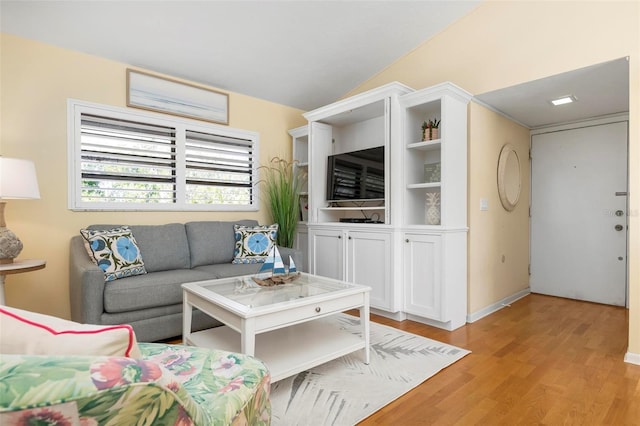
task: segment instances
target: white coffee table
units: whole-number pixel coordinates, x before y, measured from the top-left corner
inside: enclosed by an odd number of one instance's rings
[[[364,363],[369,364],[369,299],[370,287],[340,281],[303,273],[300,278],[291,283],[272,287],[262,287],[254,283],[250,276],[205,281],[183,284],[183,340],[185,344],[243,353],[261,358],[268,367],[274,382],[355,351],[364,349]],[[329,317],[351,309],[359,309],[363,336],[355,335],[339,328]],[[192,308],[196,308],[226,325],[191,333]]]

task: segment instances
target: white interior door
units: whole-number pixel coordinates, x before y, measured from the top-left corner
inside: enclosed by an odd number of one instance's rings
[[[532,292],[620,306],[625,306],[626,300],[627,196],[627,122],[618,122],[536,135],[532,136],[531,249],[531,269],[530,286]]]

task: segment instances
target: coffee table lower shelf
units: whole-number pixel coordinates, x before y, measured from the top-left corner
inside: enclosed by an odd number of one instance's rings
[[[362,336],[353,334],[340,328],[336,321],[330,317],[326,317],[262,333],[255,336],[255,356],[263,361],[269,368],[273,382],[277,381],[366,347]],[[214,328],[192,333],[185,343],[197,346],[234,352],[241,352],[240,334],[227,326],[221,326]],[[363,364],[366,359],[363,353]]]

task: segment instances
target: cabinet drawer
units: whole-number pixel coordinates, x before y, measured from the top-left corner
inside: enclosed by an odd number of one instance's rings
[[[338,298],[278,311],[263,315],[256,318],[256,333],[260,333],[279,328],[323,317],[328,315],[363,306],[365,302],[366,293],[363,292]]]

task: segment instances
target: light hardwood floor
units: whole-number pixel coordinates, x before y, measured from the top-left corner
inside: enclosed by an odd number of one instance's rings
[[[569,425],[640,425],[640,366],[626,363],[622,360],[627,349],[628,329],[628,311],[622,308],[532,294],[489,316],[452,332],[442,330],[411,321],[398,322],[377,316],[371,317],[374,321],[471,350],[471,354],[441,372],[360,423],[365,426],[382,425],[516,425],[524,424]]]

